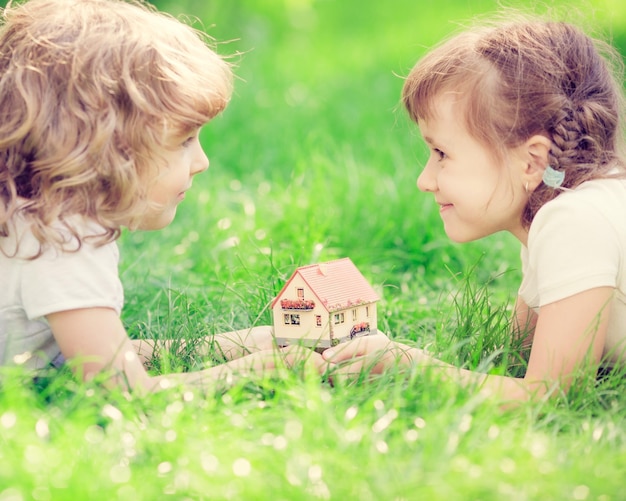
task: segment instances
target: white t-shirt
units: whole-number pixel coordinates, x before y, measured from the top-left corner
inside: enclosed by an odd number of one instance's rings
[[[605,286],[614,287],[615,291],[604,351],[604,355],[609,363],[626,362],[626,181],[611,179],[585,182],[574,190],[564,192],[543,206],[537,213],[530,227],[527,247],[521,247],[523,278],[519,293],[526,304],[538,312],[541,306],[563,299],[592,288]]]
[[[18,218],[15,233],[5,238],[0,237],[0,247],[11,256],[14,252],[16,240],[20,242],[17,256],[9,257],[0,251],[0,365],[22,364],[26,367],[35,369],[43,367],[61,353],[45,318],[49,313],[92,307],[110,307],[120,314],[123,303],[123,290],[118,274],[119,251],[115,242],[97,247],[85,240],[78,252],[64,252],[52,248],[46,249],[41,256],[33,260],[26,259],[37,252],[39,245],[24,221]],[[83,234],[98,234],[98,226],[86,223]]]

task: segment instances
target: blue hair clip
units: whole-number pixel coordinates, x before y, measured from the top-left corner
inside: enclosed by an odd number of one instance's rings
[[[558,171],[549,165],[548,165],[545,170],[543,174],[542,180],[544,184],[554,189],[560,188],[564,180],[565,174],[563,171]]]

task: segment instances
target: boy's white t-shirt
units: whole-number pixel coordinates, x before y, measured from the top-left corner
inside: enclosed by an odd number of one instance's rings
[[[527,247],[521,247],[523,279],[518,293],[526,304],[538,312],[543,306],[593,288],[606,286],[615,288],[604,353],[606,362],[613,365],[619,361],[626,362],[626,180],[605,179],[586,182],[573,190],[563,192],[542,207],[537,213],[530,227]]]
[[[119,252],[115,242],[98,247],[86,240],[77,252],[65,252],[52,248],[46,249],[43,254],[35,259],[27,259],[38,251],[39,245],[24,221],[19,217],[15,226],[17,231],[5,238],[0,237],[0,245],[10,256],[0,253],[0,365],[22,364],[26,367],[36,369],[45,366],[60,355],[60,349],[55,341],[45,316],[51,313],[76,309],[99,307],[113,308],[119,315],[124,301],[122,285],[118,273]],[[86,224],[84,234],[98,234],[98,226]],[[17,256],[11,258],[18,238],[20,243]]]

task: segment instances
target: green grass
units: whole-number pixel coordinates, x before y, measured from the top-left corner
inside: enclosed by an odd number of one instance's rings
[[[424,153],[416,131],[397,104],[403,77],[427,47],[472,15],[493,12],[495,1],[438,1],[272,0],[160,1],[163,10],[196,14],[215,38],[232,42],[218,46],[222,54],[234,54],[238,79],[232,105],[202,133],[212,169],[197,178],[174,223],[162,232],[123,234],[121,272],[127,296],[123,319],[133,337],[197,338],[225,330],[270,322],[267,305],[297,265],[349,256],[380,293],[379,322],[394,337],[428,348],[456,365],[497,373],[522,374],[524,366],[506,334],[511,305],[520,279],[518,247],[506,234],[462,246],[447,241],[432,200],[414,187]],[[18,369],[3,369],[0,397],[0,500],[116,499],[351,500],[623,500],[626,465],[626,376],[616,373],[599,382],[581,377],[568,396],[505,411],[470,389],[461,389],[430,374],[390,372],[373,380],[333,385],[303,368],[271,376],[256,375],[223,391],[172,391],[141,398],[103,389],[97,382],[79,384],[69,373],[53,374],[34,383]],[[608,0],[593,2],[548,2],[540,9],[579,10],[585,22],[612,36],[617,44],[626,41],[626,6]],[[219,359],[204,360],[179,347],[155,362],[155,371],[190,370]]]

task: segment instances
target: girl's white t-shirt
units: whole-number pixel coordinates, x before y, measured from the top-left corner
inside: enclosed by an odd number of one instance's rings
[[[530,227],[527,247],[523,246],[521,251],[523,278],[518,294],[536,312],[543,306],[593,288],[606,286],[615,288],[607,336],[604,349],[605,360],[610,364],[626,361],[626,181],[619,179],[605,179],[585,182],[575,189],[564,192],[543,206],[537,213]]]
[[[94,307],[108,307],[120,314],[124,300],[122,286],[118,273],[119,252],[115,241],[99,247],[85,240],[77,252],[60,251],[54,248],[46,248],[43,254],[35,259],[27,259],[38,251],[39,244],[30,231],[29,225],[19,217],[15,225],[16,230],[8,237],[0,238],[0,246],[8,255],[0,252],[0,365],[13,365],[20,364],[33,369],[44,367],[59,355],[60,351],[47,322],[45,316],[55,312]],[[93,224],[83,224],[80,228],[82,235],[102,233],[100,228]],[[14,257],[15,243],[19,240],[18,254]],[[76,244],[70,244],[68,248],[76,248]]]

